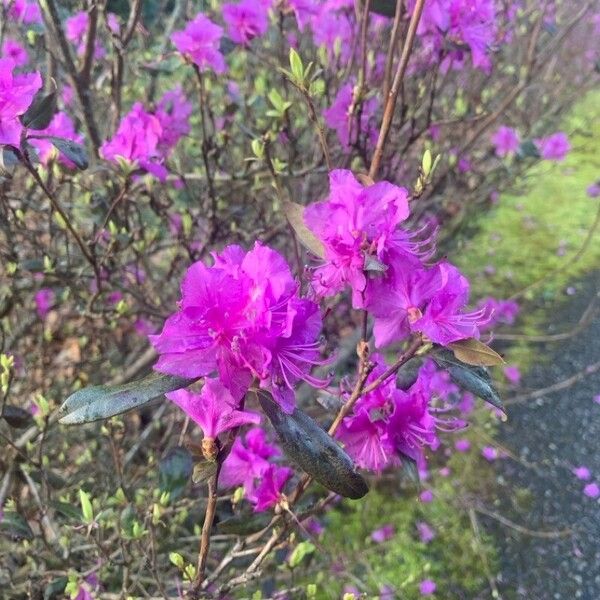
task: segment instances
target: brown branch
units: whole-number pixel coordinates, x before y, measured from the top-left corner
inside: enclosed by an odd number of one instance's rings
[[[384,74],[383,94],[383,98],[387,98],[389,93],[392,80],[392,72],[394,57],[399,40],[400,26],[402,21],[402,17],[404,13],[404,0],[397,0],[396,5],[395,12],[390,41],[387,52]]]
[[[87,131],[94,150],[94,154],[97,156],[101,142],[94,116],[90,96],[90,89],[84,85],[80,78],[75,64],[71,54],[71,49],[63,31],[58,12],[54,0],[38,0],[45,22],[49,31],[52,31],[56,39],[61,50],[62,57],[67,73],[76,92],[82,111]]]
[[[402,85],[415,37],[417,28],[424,6],[425,0],[416,0],[415,7],[410,20],[406,38],[399,63],[394,78],[391,88],[387,97],[381,126],[377,143],[369,172],[369,177],[375,179],[379,169],[388,135],[394,115],[399,90]]]
[[[210,547],[210,536],[216,511],[218,495],[217,491],[219,474],[221,466],[219,462],[216,473],[208,480],[208,496],[204,522],[201,534],[196,576],[192,586],[189,592],[189,597],[194,599],[199,597],[199,595],[205,575],[206,564]]]
[[[90,76],[93,64],[96,42],[98,18],[98,9],[96,1],[92,1],[91,6],[88,12],[88,25],[83,62],[79,76],[78,74],[82,86],[89,87],[90,81]]]

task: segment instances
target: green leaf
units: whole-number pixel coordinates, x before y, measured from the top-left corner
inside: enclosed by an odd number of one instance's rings
[[[442,368],[448,371],[452,380],[462,388],[472,393],[500,410],[505,411],[501,398],[493,386],[490,376],[486,368],[478,366],[467,365],[458,361],[450,351],[443,349],[438,349],[432,355],[437,364]]]
[[[175,500],[182,495],[192,475],[193,467],[193,461],[190,452],[184,447],[179,446],[170,450],[165,457],[160,460],[159,467],[159,488],[162,493],[168,492],[170,500]]]
[[[289,60],[291,71],[297,83],[302,83],[304,78],[304,69],[301,58],[297,52],[294,48],[290,48],[289,56]]]
[[[292,569],[300,565],[304,558],[314,553],[316,548],[312,543],[307,541],[303,541],[298,544],[294,549],[291,554],[288,560],[288,564]]]
[[[18,513],[15,511],[5,510],[0,521],[0,534],[10,538],[16,541],[25,539],[30,540],[34,539],[34,534],[26,520]]]
[[[170,391],[186,387],[197,380],[157,373],[153,373],[144,379],[117,386],[94,386],[85,388],[74,393],[64,402],[60,409],[63,415],[59,421],[63,424],[80,424],[108,418],[141,407],[156,398]]]
[[[19,429],[25,428],[31,424],[33,420],[33,417],[31,413],[23,408],[10,405],[5,405],[0,416],[0,417],[4,419],[11,427]]]
[[[63,598],[66,586],[68,582],[68,576],[63,576],[55,579],[48,583],[44,590],[43,600],[56,600],[59,598]]]
[[[84,146],[73,141],[53,136],[48,136],[47,139],[56,147],[58,151],[73,163],[78,169],[83,170],[88,169],[89,163],[87,153]]]
[[[356,470],[352,460],[345,452],[313,419],[297,408],[290,414],[285,413],[277,403],[268,395],[262,391],[258,397],[262,408],[270,420],[278,436],[285,454],[301,468],[329,490],[346,497],[357,499],[362,497],[368,493],[368,487],[364,479]]]
[[[481,342],[473,338],[469,338],[451,343],[448,346],[459,360],[464,363],[477,366],[491,366],[500,365],[505,363],[504,359],[497,353],[489,347]]]
[[[324,259],[325,257],[325,249],[322,243],[305,224],[304,217],[304,213],[305,207],[299,204],[285,200],[283,207],[286,217],[291,226],[294,230],[300,242],[311,252],[318,257]]]
[[[57,92],[55,88],[52,92],[45,94],[41,91],[37,93],[28,109],[20,118],[20,120],[23,126],[34,130],[42,130],[48,127],[57,109]]]
[[[91,501],[89,496],[82,488],[79,491],[80,502],[82,510],[83,521],[88,524],[92,523],[94,519],[93,509]]]
[[[83,517],[82,512],[74,505],[69,503],[57,501],[50,501],[49,505],[58,513],[69,519],[71,519],[78,522],[82,521]]]
[[[519,157],[524,158],[540,158],[540,154],[538,148],[532,140],[526,140],[521,143],[519,148],[517,152]]]
[[[422,164],[421,166],[423,174],[426,178],[430,174],[432,166],[432,156],[430,150],[426,149],[423,155],[422,160]]]
[[[397,0],[371,0],[370,8],[371,12],[384,16],[389,17],[394,17],[395,13]]]
[[[192,478],[193,483],[200,483],[207,480],[216,473],[217,469],[217,461],[202,461],[202,462],[195,464],[193,469]]]

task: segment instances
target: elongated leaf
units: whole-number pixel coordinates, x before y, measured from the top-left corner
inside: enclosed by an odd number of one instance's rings
[[[141,407],[157,397],[171,391],[189,386],[196,380],[157,373],[153,373],[144,379],[117,386],[94,386],[85,388],[74,393],[65,401],[61,407],[62,416],[60,420],[61,424],[80,424],[108,418]]]
[[[47,138],[57,149],[57,150],[73,163],[74,163],[76,167],[82,170],[87,169],[89,163],[86,151],[84,146],[73,141],[53,136],[48,136]]]
[[[325,249],[321,242],[306,225],[304,219],[304,207],[296,203],[289,201],[285,201],[283,206],[285,214],[291,226],[294,230],[299,240],[307,249],[318,257],[324,259],[325,257]]]
[[[456,384],[499,409],[505,411],[501,398],[493,386],[488,371],[483,367],[469,365],[461,363],[450,351],[440,349],[432,355],[437,364],[449,373],[451,378]]]
[[[473,338],[462,340],[449,344],[449,348],[453,351],[454,355],[462,362],[470,365],[481,366],[492,366],[504,364],[504,360],[500,355],[483,343]]]
[[[49,93],[38,92],[29,108],[20,118],[22,124],[29,129],[38,130],[46,129],[49,125],[57,109],[57,93],[55,89]]]
[[[261,393],[259,397],[260,404],[276,431],[285,454],[301,468],[329,490],[346,497],[357,499],[362,497],[368,493],[368,487],[361,475],[357,473],[352,460],[343,450],[314,420],[297,408],[290,414],[285,413],[275,401]]]
[[[5,405],[0,416],[11,426],[11,427],[21,429],[26,427],[31,424],[33,417],[30,412],[22,408],[10,405]]]
[[[34,536],[33,532],[25,519],[18,513],[14,511],[4,511],[0,520],[0,534],[4,535],[14,540],[20,540],[24,539],[31,540]]]
[[[159,462],[159,486],[161,492],[168,492],[170,500],[175,500],[182,495],[192,475],[193,467],[193,463],[191,455],[186,448],[179,446],[170,450],[164,458]]]
[[[49,503],[52,508],[58,513],[62,515],[67,518],[77,522],[81,522],[83,520],[83,516],[80,508],[76,505],[69,503],[58,501],[50,501]]]

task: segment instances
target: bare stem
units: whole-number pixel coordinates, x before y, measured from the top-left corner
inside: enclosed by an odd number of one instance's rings
[[[388,135],[394,115],[399,90],[402,85],[415,37],[417,28],[424,6],[425,0],[416,0],[416,3],[410,21],[400,60],[396,71],[392,85],[386,100],[382,122],[376,147],[369,172],[369,176],[374,180],[379,169]]]

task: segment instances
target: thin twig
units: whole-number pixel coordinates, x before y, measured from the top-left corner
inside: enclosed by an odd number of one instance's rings
[[[403,80],[411,53],[417,29],[424,6],[425,0],[416,0],[415,6],[410,20],[406,38],[399,63],[394,78],[393,82],[386,101],[383,117],[379,134],[369,173],[369,177],[375,179],[379,169],[388,135],[392,122],[394,114],[399,90],[403,83]]]

